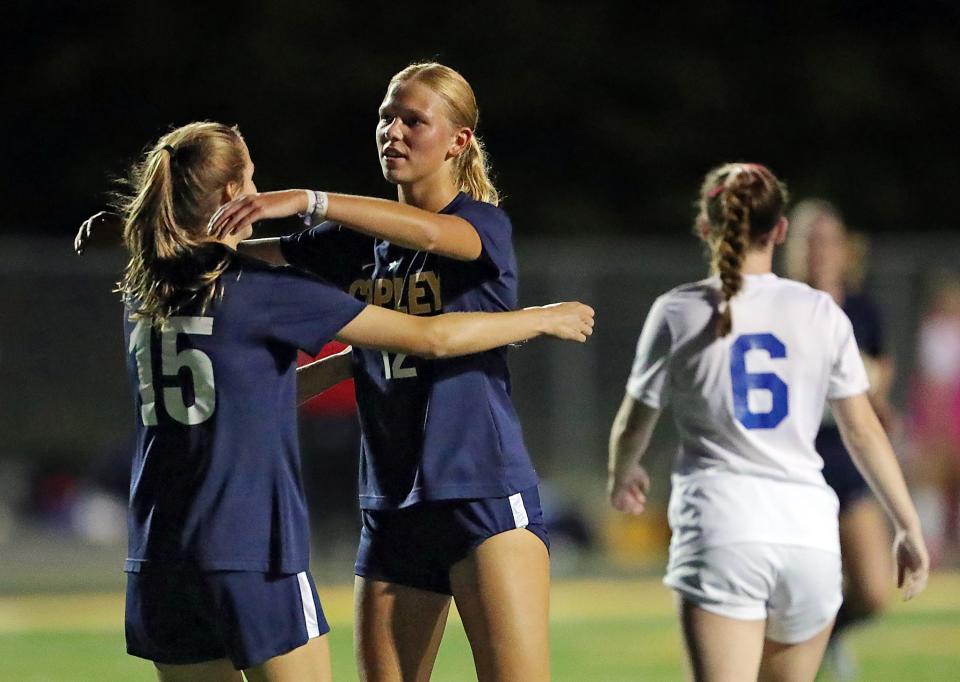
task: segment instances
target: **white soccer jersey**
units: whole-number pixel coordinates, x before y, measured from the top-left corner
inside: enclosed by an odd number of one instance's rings
[[[639,341],[627,393],[655,409],[672,402],[681,445],[674,469],[670,516],[675,544],[695,540],[698,544],[764,540],[836,549],[836,497],[821,476],[822,460],[813,447],[825,401],[864,393],[870,387],[849,320],[828,294],[771,274],[745,275],[743,288],[732,301],[733,328],[730,334],[718,339],[714,330],[720,281],[716,277],[679,287],[658,298],[650,310]]]

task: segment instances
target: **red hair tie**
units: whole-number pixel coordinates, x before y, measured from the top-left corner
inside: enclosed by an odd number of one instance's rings
[[[719,195],[725,188],[724,184],[720,184],[709,190],[706,194],[707,198],[712,199]]]

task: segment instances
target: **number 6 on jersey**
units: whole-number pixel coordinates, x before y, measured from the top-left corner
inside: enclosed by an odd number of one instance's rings
[[[734,342],[730,350],[730,368],[734,410],[737,420],[748,429],[771,429],[780,424],[789,412],[788,387],[779,376],[771,372],[748,373],[746,367],[746,355],[749,350],[765,350],[771,359],[786,358],[786,347],[777,337],[770,333],[740,335]],[[750,391],[768,390],[771,400],[770,411],[752,411],[749,401]]]

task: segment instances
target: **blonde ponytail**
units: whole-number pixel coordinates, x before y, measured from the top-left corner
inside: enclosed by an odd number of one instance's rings
[[[457,159],[456,168],[459,189],[475,199],[495,205],[499,205],[499,193],[489,177],[488,160],[486,151],[481,140],[474,134],[469,144]]]
[[[197,300],[204,310],[217,294],[217,281],[232,259],[228,251],[211,246],[203,232],[206,222],[216,209],[227,183],[241,182],[247,161],[239,130],[215,123],[203,122],[189,124],[164,135],[132,170],[128,182],[130,194],[117,197],[116,207],[125,218],[124,241],[131,256],[117,289],[130,311],[131,319],[147,319],[159,326],[181,308]]]

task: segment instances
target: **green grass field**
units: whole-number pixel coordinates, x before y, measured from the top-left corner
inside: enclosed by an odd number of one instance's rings
[[[558,682],[607,682],[682,679],[680,644],[670,593],[654,579],[639,581],[568,581],[555,583],[552,596],[552,649],[554,677]],[[156,680],[151,664],[125,655],[122,630],[123,597],[112,594],[7,596],[0,598],[0,681],[8,682],[130,682]],[[926,593],[913,604],[897,603],[882,620],[853,632],[849,641],[861,665],[861,679],[871,681],[897,681],[960,680],[960,574],[935,574]],[[350,587],[320,587],[321,598],[332,627],[331,640],[335,680],[356,680],[352,661],[350,623]],[[453,618],[445,636],[433,678],[438,682],[474,680],[468,644],[459,623]]]

